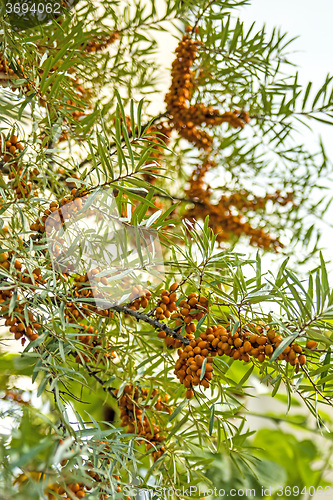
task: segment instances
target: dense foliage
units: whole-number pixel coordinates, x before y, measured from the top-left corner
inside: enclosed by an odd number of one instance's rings
[[[333,96],[332,79],[329,75],[319,90],[300,86],[288,52],[292,40],[278,30],[268,33],[254,24],[248,29],[237,16],[246,0],[131,2],[81,0],[62,4],[63,14],[33,25],[6,14],[6,1],[1,7],[0,85],[1,136],[0,191],[0,296],[3,331],[0,355],[0,411],[4,424],[0,439],[0,499],[134,498],[140,488],[149,488],[151,497],[192,498],[233,496],[234,489],[251,489],[253,498],[308,498],[314,488],[330,488],[325,474],[331,465],[332,393],[333,293],[329,286],[324,257],[319,253],[317,224],[330,202],[326,192],[332,168],[320,140],[315,152],[299,141],[303,128],[316,119],[332,126]],[[159,36],[167,31],[177,38],[167,94],[160,91],[160,70],[165,62],[156,57]],[[260,393],[260,403],[254,408],[251,397]],[[152,105],[160,107],[160,113],[151,115]],[[260,430],[252,419],[262,416]],[[301,264],[305,262],[310,270],[305,276]],[[267,268],[266,254],[275,265]],[[265,411],[266,401],[275,403]]]

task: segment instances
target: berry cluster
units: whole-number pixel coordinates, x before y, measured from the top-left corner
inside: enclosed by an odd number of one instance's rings
[[[23,392],[21,389],[20,391],[10,389],[12,390],[5,390],[3,395],[1,397],[2,400],[11,401],[13,401],[19,404],[28,406],[31,405],[31,402],[22,398],[22,394]]]
[[[67,196],[61,199],[60,203],[53,201],[49,204],[49,208],[44,211],[44,215],[31,224],[30,227],[31,231],[36,231],[43,234],[46,230],[50,233],[53,229],[57,231],[65,224],[65,221],[71,219],[69,218],[81,210],[84,204],[87,200],[87,194],[83,193],[80,197],[75,197],[77,191],[74,187],[71,192],[71,196]],[[91,215],[88,210],[85,215]],[[47,229],[45,224],[47,220]]]
[[[77,482],[77,483],[66,484],[66,489],[58,483],[54,483],[49,485],[46,491],[46,493],[48,500],[55,500],[60,497],[66,499],[78,499],[86,497],[89,493],[92,487],[85,484]],[[101,483],[101,477],[93,469],[92,471],[92,463],[89,463],[87,467],[91,467],[88,471],[88,475],[97,483]],[[103,500],[111,497],[110,496],[101,492],[98,497],[99,500]],[[119,493],[123,490],[119,484],[116,487],[116,492]],[[120,476],[114,474],[112,477],[117,481],[120,481]],[[125,496],[125,500],[131,500],[129,496]]]
[[[171,317],[172,313],[178,309],[177,304],[176,306],[177,296],[176,291],[178,287],[178,283],[173,283],[170,287],[170,291],[164,290],[161,294],[161,300],[159,301],[155,310],[155,315],[157,320],[162,321]]]
[[[83,46],[84,50],[89,53],[94,53],[103,50],[120,38],[120,33],[117,31],[113,31],[109,36],[105,37],[100,36],[96,36],[90,40],[89,40],[87,44]]]
[[[3,160],[5,163],[16,158],[24,148],[23,144],[19,142],[18,138],[14,134],[9,137],[5,141],[4,138],[0,138],[1,155],[3,156]]]
[[[84,334],[79,335],[78,339],[81,343],[86,345],[90,352],[90,356],[83,354],[77,354],[75,360],[78,363],[86,362],[91,360],[92,355],[96,362],[105,361],[105,362],[111,357],[116,359],[116,355],[115,351],[107,351],[112,348],[109,344],[106,348],[108,350],[102,349],[104,350],[98,349],[104,346],[102,340],[98,335],[98,331],[94,327],[85,325],[81,323],[78,324],[84,329]]]
[[[19,305],[14,308],[13,312],[9,316],[8,311],[8,306],[2,306],[1,309],[2,314],[5,320],[5,325],[10,327],[10,332],[13,333],[16,340],[20,339],[23,346],[25,342],[25,337],[32,341],[36,340],[38,337],[38,335],[35,331],[41,328],[41,324],[36,321],[36,319],[30,311],[28,311],[28,315],[29,323],[26,323],[24,312],[24,305]],[[2,293],[0,302],[4,301],[3,300],[3,295],[6,299],[6,296]],[[7,297],[7,299],[10,299],[12,295],[12,291]]]
[[[86,319],[90,312],[87,304],[73,304],[75,303],[68,301],[65,305],[64,316],[67,322],[70,322],[71,319],[74,319],[76,321]]]
[[[106,277],[98,277],[97,275],[102,272],[102,267],[98,267],[90,270],[83,275],[79,275],[74,278],[75,284],[75,288],[74,295],[77,297],[92,297],[94,290],[90,286],[90,280],[94,279],[94,282],[103,284],[108,286],[108,281]]]
[[[242,191],[235,192],[228,195],[222,195],[219,201],[219,205],[221,205],[226,209],[230,211],[230,207],[235,207],[239,211],[250,210],[254,211],[262,209],[266,207],[268,201],[282,206],[286,206],[288,203],[292,203],[295,207],[295,203],[293,200],[294,196],[294,192],[287,192],[286,195],[281,194],[281,190],[277,190],[273,193],[268,193],[263,197],[259,197],[251,194],[245,190],[240,190]]]
[[[196,128],[204,124],[209,127],[217,126],[225,122],[236,128],[243,128],[245,124],[249,122],[249,116],[247,112],[233,111],[228,111],[222,114],[211,106],[207,106],[203,103],[190,104],[194,88],[194,73],[192,67],[197,56],[197,51],[201,42],[193,40],[189,34],[185,34],[176,49],[176,58],[172,65],[172,81],[169,93],[166,94],[165,99],[170,121],[170,127],[176,129],[180,136],[186,139],[200,149],[206,150],[210,150],[212,145],[212,138],[206,131]],[[188,32],[193,30],[189,27]]]
[[[208,310],[208,299],[202,296],[198,297],[198,293],[191,293],[187,299],[181,300],[179,304],[180,310],[172,315],[172,319],[175,319],[175,327],[183,327],[185,324],[185,332],[188,334],[193,334],[196,330],[196,326],[194,320],[200,321],[207,312]],[[179,347],[177,344],[175,347]]]
[[[47,484],[44,493],[49,500],[55,500],[59,498],[71,500],[83,498],[91,494],[91,491],[94,487],[94,498],[101,500],[105,500],[110,498],[109,494],[104,493],[105,489],[105,484],[110,483],[110,477],[106,478],[95,472],[96,468],[91,461],[84,462],[87,472],[91,479],[84,483],[73,480],[73,471],[75,475],[77,470],[72,471],[67,468],[64,469],[65,477],[62,481],[62,485],[59,481]],[[25,486],[28,480],[32,480],[45,483],[47,482],[47,474],[32,470],[18,475],[14,481],[14,485],[19,485],[21,488]],[[98,455],[98,459],[110,465],[111,461],[108,457],[112,452],[108,442],[100,441],[93,441],[97,446],[96,450]],[[112,484],[116,486],[115,489],[118,494],[122,491],[120,484],[120,476],[112,474]],[[59,463],[64,467],[69,463],[67,458]],[[59,445],[63,444],[63,440],[59,438]],[[125,496],[125,500],[131,500],[130,496]],[[99,487],[98,494],[95,487]]]
[[[213,368],[212,364],[213,358],[217,354],[212,344],[213,341],[216,346],[216,340],[219,339],[219,335],[226,329],[221,330],[222,327],[218,328],[219,325],[214,325],[201,334],[197,339],[191,340],[190,344],[183,349],[178,349],[178,360],[176,361],[174,373],[183,385],[187,388],[186,395],[189,399],[193,397],[194,393],[192,387],[199,385],[208,388],[213,375]],[[202,367],[204,363],[205,360],[204,372]]]
[[[229,324],[226,328],[220,325],[212,325],[199,335],[198,339],[193,339],[187,347],[178,350],[178,359],[176,363],[174,372],[182,384],[187,388],[186,397],[190,399],[194,396],[193,387],[200,385],[208,389],[213,376],[213,357],[226,355],[236,360],[248,362],[253,358],[257,359],[259,363],[263,363],[267,359],[271,358],[275,350],[284,338],[268,327],[264,328],[260,326],[251,325],[251,330],[245,327],[239,327],[234,333]],[[295,342],[291,342],[276,359],[285,361],[293,366],[304,365],[306,362],[306,358],[300,345]]]
[[[28,311],[28,315],[29,323],[27,324],[25,319],[24,312],[24,305],[17,305],[11,315],[7,314],[8,306],[2,306],[1,310],[2,314],[5,319],[5,325],[10,327],[10,332],[14,333],[15,340],[21,339],[22,345],[26,342],[24,337],[26,337],[31,341],[38,339],[38,335],[35,330],[41,329],[41,324],[36,321],[36,319],[30,311]],[[11,296],[13,292],[10,292],[10,296],[8,296],[8,300]]]
[[[6,75],[12,76],[16,73],[14,71],[9,64],[8,60],[2,55],[4,54],[0,54],[0,73],[2,73]]]
[[[52,483],[48,485],[44,492],[48,500],[55,500],[61,498],[71,500],[84,498],[87,494],[87,490],[90,490],[92,488],[87,486],[82,483],[77,482],[75,483],[70,483],[63,486],[58,483]],[[45,481],[46,476],[44,473],[35,471],[29,471],[28,476],[25,474],[21,474],[15,479],[14,484],[19,484],[24,486],[28,479],[32,479],[37,482]],[[99,498],[105,498],[103,495]]]
[[[167,335],[165,331],[161,330],[157,335],[159,338],[164,339],[165,346],[176,349],[183,346],[183,342],[180,340],[174,338]],[[193,333],[187,333],[184,338],[186,338],[190,340],[194,339],[195,337]],[[180,322],[181,326],[184,323]],[[186,327],[188,326],[187,324]],[[195,325],[194,326],[196,329]]]
[[[212,190],[210,186],[205,183],[204,178],[207,171],[217,165],[206,157],[203,163],[194,170],[189,181],[189,186],[185,191],[188,198],[193,200],[193,206],[186,211],[183,217],[192,221],[203,220],[209,215],[209,225],[217,236],[217,242],[221,243],[228,240],[233,237],[239,237],[242,235],[250,236],[250,245],[255,245],[266,250],[271,249],[276,251],[284,245],[276,238],[274,238],[262,228],[255,228],[247,221],[241,211],[241,195],[233,194],[228,198],[223,195],[217,203],[211,200]],[[288,203],[292,201],[292,197],[289,192],[284,198],[279,191],[273,194],[269,194],[264,198],[245,199],[244,204],[244,208],[254,210],[259,208],[269,200],[282,204]],[[239,212],[237,215],[232,207],[237,208]]]
[[[17,87],[15,80],[19,78],[25,78],[24,72],[24,68],[19,59],[13,59],[9,62],[4,55],[0,53],[0,85],[3,86],[9,87],[14,91]],[[30,90],[28,84],[23,84],[23,88]],[[18,86],[22,87],[22,83]]]
[[[86,486],[82,483],[75,483],[66,485],[66,489],[57,483],[53,483],[48,486],[46,494],[49,500],[56,500],[59,494],[62,498],[69,499],[80,499],[85,497],[87,493],[86,492]],[[68,492],[65,491],[69,490]]]
[[[161,430],[159,425],[149,421],[147,416],[145,410],[152,407],[146,403],[149,393],[148,389],[139,389],[129,384],[125,386],[123,394],[118,400],[118,404],[120,409],[121,422],[120,426],[127,427],[127,433],[134,433],[145,438],[148,442],[142,440],[141,444],[146,443],[146,449],[156,448],[152,453],[153,460],[156,461],[165,452],[165,448],[162,444],[166,437],[160,434]],[[172,413],[172,409],[166,404],[169,399],[169,395],[165,395],[163,400],[161,396],[158,396],[154,407],[156,411],[163,411],[168,413]],[[151,394],[150,399],[154,399],[158,394],[158,390],[154,389]],[[116,395],[119,390],[115,390]]]
[[[113,314],[111,311],[100,309],[97,307],[92,305],[75,303],[68,301],[70,302],[66,302],[65,307],[64,315],[65,319],[69,322],[74,319],[74,321],[83,320],[87,319],[87,317],[94,313],[98,314],[100,316],[104,317],[113,318]]]
[[[70,499],[83,498],[90,493],[93,487],[99,485],[100,487],[98,497],[95,487],[94,490],[95,498],[99,500],[105,500],[111,497],[103,492],[105,479],[99,474],[98,474],[91,461],[86,461],[85,465],[88,474],[93,481],[88,481],[87,483],[73,482],[61,485],[58,483],[49,484],[45,492],[50,500],[55,500],[54,492],[62,498]],[[98,458],[110,466],[110,458],[107,457],[112,451],[108,442],[100,441],[97,440],[93,443],[97,445],[97,450]],[[116,475],[112,475],[112,483],[116,482],[116,492],[118,493],[122,491],[122,487],[118,484],[120,481],[120,476]],[[61,460],[61,465],[64,466],[68,464],[68,459]],[[59,439],[59,444],[63,443],[63,439]],[[131,500],[130,497],[124,497],[128,500]]]
[[[13,180],[12,185],[15,195],[17,199],[28,198],[33,191],[34,196],[38,196],[38,192],[34,189],[32,182],[36,180],[37,175],[39,174],[39,169],[35,168],[28,172],[21,167],[14,165],[10,165],[14,168],[15,172],[13,171],[9,173],[8,178],[11,180]]]
[[[203,296],[198,297],[197,293],[193,292],[188,296],[187,300],[183,300],[178,304],[181,308],[180,313],[184,318],[185,324],[191,324],[191,321],[195,319],[195,320],[200,321],[208,311],[208,304],[209,302],[207,298]]]
[[[149,290],[145,289],[140,285],[135,285],[132,289],[129,299],[131,303],[128,308],[137,311],[142,307],[144,309],[147,307],[149,302],[151,298],[151,293]]]
[[[23,144],[18,139],[16,135],[12,135],[6,139],[0,139],[1,154],[5,163],[10,162],[9,169],[10,169],[8,177],[11,182],[11,186],[17,199],[27,198],[33,190],[33,186],[32,182],[39,173],[38,169],[34,168],[28,171],[28,170],[19,165],[18,160],[19,155],[21,155],[24,148]],[[36,190],[33,194],[37,195]]]
[[[75,298],[83,297],[98,298],[102,298],[103,296],[96,286],[95,283],[101,283],[107,286],[108,282],[107,277],[101,277],[95,276],[103,270],[99,267],[88,271],[87,274],[74,276],[74,294]],[[67,301],[65,309],[65,317],[68,321],[70,315],[76,319],[81,319],[94,312],[98,312],[99,315],[111,318],[113,317],[113,313],[107,310],[101,310],[92,305],[84,304],[75,304]],[[91,280],[93,280],[94,284],[91,286]],[[67,270],[69,270],[69,266],[67,266]]]
[[[5,320],[5,326],[10,326],[10,330],[14,335],[15,339],[20,339],[23,346],[27,337],[31,342],[39,337],[35,330],[41,329],[41,325],[29,310],[27,313],[28,317],[28,323],[25,314],[25,304],[20,304],[16,305],[13,311],[9,315],[9,304],[14,292],[12,288],[11,288],[1,290],[0,295],[1,311],[2,315]],[[34,269],[31,277],[27,270],[20,272],[23,264],[17,259],[12,263],[13,257],[12,253],[4,252],[0,254],[0,273],[2,268],[8,272],[13,264],[16,271],[16,278],[23,283],[28,283],[38,287],[38,282],[43,282],[40,269]]]
[[[4,56],[0,54],[0,84],[5,85],[9,85],[15,88],[13,84],[15,79],[20,78],[25,78],[27,82],[20,85],[21,89],[27,92],[33,90],[39,95],[39,104],[45,108],[49,108],[49,104],[47,99],[47,95],[42,95],[37,88],[33,88],[32,83],[28,81],[29,79],[24,73],[24,69],[19,60],[13,60],[12,66]],[[114,31],[110,35],[105,37],[97,35],[92,37],[87,43],[81,46],[83,52],[93,53],[104,49],[109,45],[115,42],[120,36],[118,31]],[[74,80],[72,86],[76,92],[78,99],[89,104],[91,95],[87,90],[83,88],[78,77],[78,73],[77,66],[73,66],[67,69],[67,72],[73,74]],[[59,109],[67,110],[75,121],[84,116],[86,116],[86,112],[81,109],[78,109],[79,105],[71,98],[65,99],[63,104],[58,105]],[[63,60],[61,60],[49,70],[49,73],[55,72],[61,67]],[[59,141],[66,140],[69,134],[64,130],[60,136]],[[40,80],[44,71],[42,67],[38,69]],[[37,46],[43,54],[45,50],[43,45],[39,47],[37,42]],[[66,116],[64,118],[64,125],[67,121]],[[50,89],[54,86],[52,82]]]
[[[88,471],[89,476],[97,482],[101,482],[101,478],[99,474],[92,470],[93,465],[90,461],[87,466],[91,468]],[[109,495],[101,493],[99,499],[100,500],[109,499],[110,497]],[[116,488],[116,493],[120,493],[122,490],[121,486],[118,484]],[[120,476],[118,475],[113,475],[112,477],[118,482],[120,481]],[[131,500],[130,496],[125,496],[125,500]],[[110,461],[111,460],[107,459],[106,461],[109,465]],[[86,486],[87,491],[88,490],[92,489],[91,488]],[[109,449],[109,445],[105,448]],[[99,443],[103,444],[103,441]]]
[[[161,294],[161,298],[155,310],[156,317],[160,322],[167,318],[175,321],[174,326],[177,331],[180,331],[183,327],[186,333],[185,337],[190,340],[194,339],[194,334],[196,330],[196,326],[193,320],[200,321],[208,311],[208,299],[202,296],[198,297],[198,294],[194,292],[189,294],[187,298],[180,301],[178,306],[176,302],[177,298],[176,291],[180,284],[176,283],[173,283],[170,288],[170,290],[164,290]],[[166,347],[180,348],[183,344],[181,340],[168,336],[165,331],[161,330],[157,336],[164,340]]]

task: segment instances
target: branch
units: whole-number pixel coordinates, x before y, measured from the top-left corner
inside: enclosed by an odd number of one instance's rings
[[[184,337],[179,333],[179,329],[175,330],[171,329],[170,327],[163,323],[155,319],[153,319],[146,314],[144,314],[129,308],[127,305],[122,306],[120,305],[113,305],[108,308],[109,311],[115,311],[119,313],[123,313],[131,316],[137,319],[137,321],[143,321],[149,324],[158,330],[162,330],[168,335],[176,339],[181,341],[184,345],[188,345],[190,343],[190,339]],[[83,301],[77,300],[72,302],[74,303],[76,302],[87,303]],[[96,312],[95,310],[91,312]]]
[[[204,7],[196,20],[196,21],[192,30],[192,33],[195,33],[195,30],[198,25],[199,22],[205,13],[209,8],[210,7],[215,3],[215,0],[212,0]]]
[[[116,311],[122,313],[129,315],[135,318],[139,321],[140,320],[145,322],[149,324],[155,328],[155,329],[162,330],[168,335],[176,339],[181,341],[183,344],[188,345],[190,340],[180,334],[178,330],[174,330],[169,327],[165,324],[155,319],[153,319],[146,314],[141,313],[125,306],[116,305],[109,308]]]
[[[118,399],[116,395],[113,391],[114,388],[108,387],[105,386],[105,383],[89,365],[85,364],[86,365],[83,365],[91,376],[101,385],[103,390],[106,392],[108,392],[113,398]]]
[[[169,195],[161,193],[157,190],[153,195],[153,197],[157,197],[165,199],[178,201],[183,203],[187,203],[198,204],[204,206],[206,204],[198,199],[184,198],[173,195]],[[134,194],[137,194],[143,197],[145,197],[148,193],[138,189],[133,189],[129,188],[128,191]],[[119,192],[120,191],[117,188],[113,189],[113,194],[116,196]],[[117,179],[111,182],[116,182],[120,179],[118,177],[118,179]],[[97,185],[94,189],[98,187],[101,187]]]

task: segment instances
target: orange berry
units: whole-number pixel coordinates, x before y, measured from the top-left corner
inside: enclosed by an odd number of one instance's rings
[[[202,356],[198,355],[196,355],[194,359],[195,359],[195,361],[196,365],[201,366],[202,366],[204,359]]]
[[[271,340],[273,340],[275,337],[275,331],[273,330],[269,330],[267,333],[267,337]]]
[[[301,354],[298,359],[300,365],[302,365],[306,364],[306,356],[303,354]]]
[[[271,355],[273,352],[273,347],[270,345],[266,345],[265,348],[265,354],[267,355]]]
[[[243,342],[240,338],[236,338],[234,341],[234,346],[237,348],[242,346],[243,344]]]
[[[292,348],[291,351],[290,351],[288,356],[289,360],[290,361],[294,361],[296,358],[296,353]]]
[[[202,350],[207,348],[207,342],[205,341],[201,341],[200,343],[199,341],[198,347]],[[202,354],[204,355],[203,352]]]
[[[251,351],[252,347],[251,343],[249,341],[245,341],[243,347],[244,347],[244,351],[245,353]]]
[[[260,345],[265,345],[267,342],[267,337],[263,336],[262,336],[257,339],[257,343]]]
[[[193,390],[192,390],[188,388],[186,391],[186,398],[189,399],[193,398],[194,394]]]
[[[240,357],[241,356],[239,351],[235,349],[232,352],[232,356],[234,360],[238,360]]]
[[[210,384],[208,380],[204,379],[201,381],[201,385],[205,387],[205,388],[209,388]]]
[[[313,349],[317,347],[317,342],[313,340],[311,340],[306,343],[306,347],[309,349]]]
[[[206,307],[207,306],[209,302],[207,298],[202,296],[199,298],[199,302],[202,306]]]

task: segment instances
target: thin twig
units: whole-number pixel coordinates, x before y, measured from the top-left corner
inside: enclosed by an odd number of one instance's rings
[[[207,10],[214,4],[216,0],[211,0],[202,10],[202,11],[199,15],[196,21],[192,30],[192,34],[193,32],[194,34],[197,27],[199,22],[206,11]]]
[[[307,370],[301,364],[301,368],[304,373],[316,392],[325,400],[327,401],[330,406],[333,406],[331,399],[324,395],[318,388],[311,378]]]
[[[101,386],[104,391],[109,393],[113,398],[118,399],[116,395],[113,391],[114,388],[105,386],[105,383],[90,366],[85,364],[84,366],[88,372],[90,376],[92,376]]]
[[[172,479],[166,466],[164,462],[163,467],[165,470],[172,487],[172,488],[174,492],[175,497],[181,500],[181,497],[177,494],[177,490]]]

